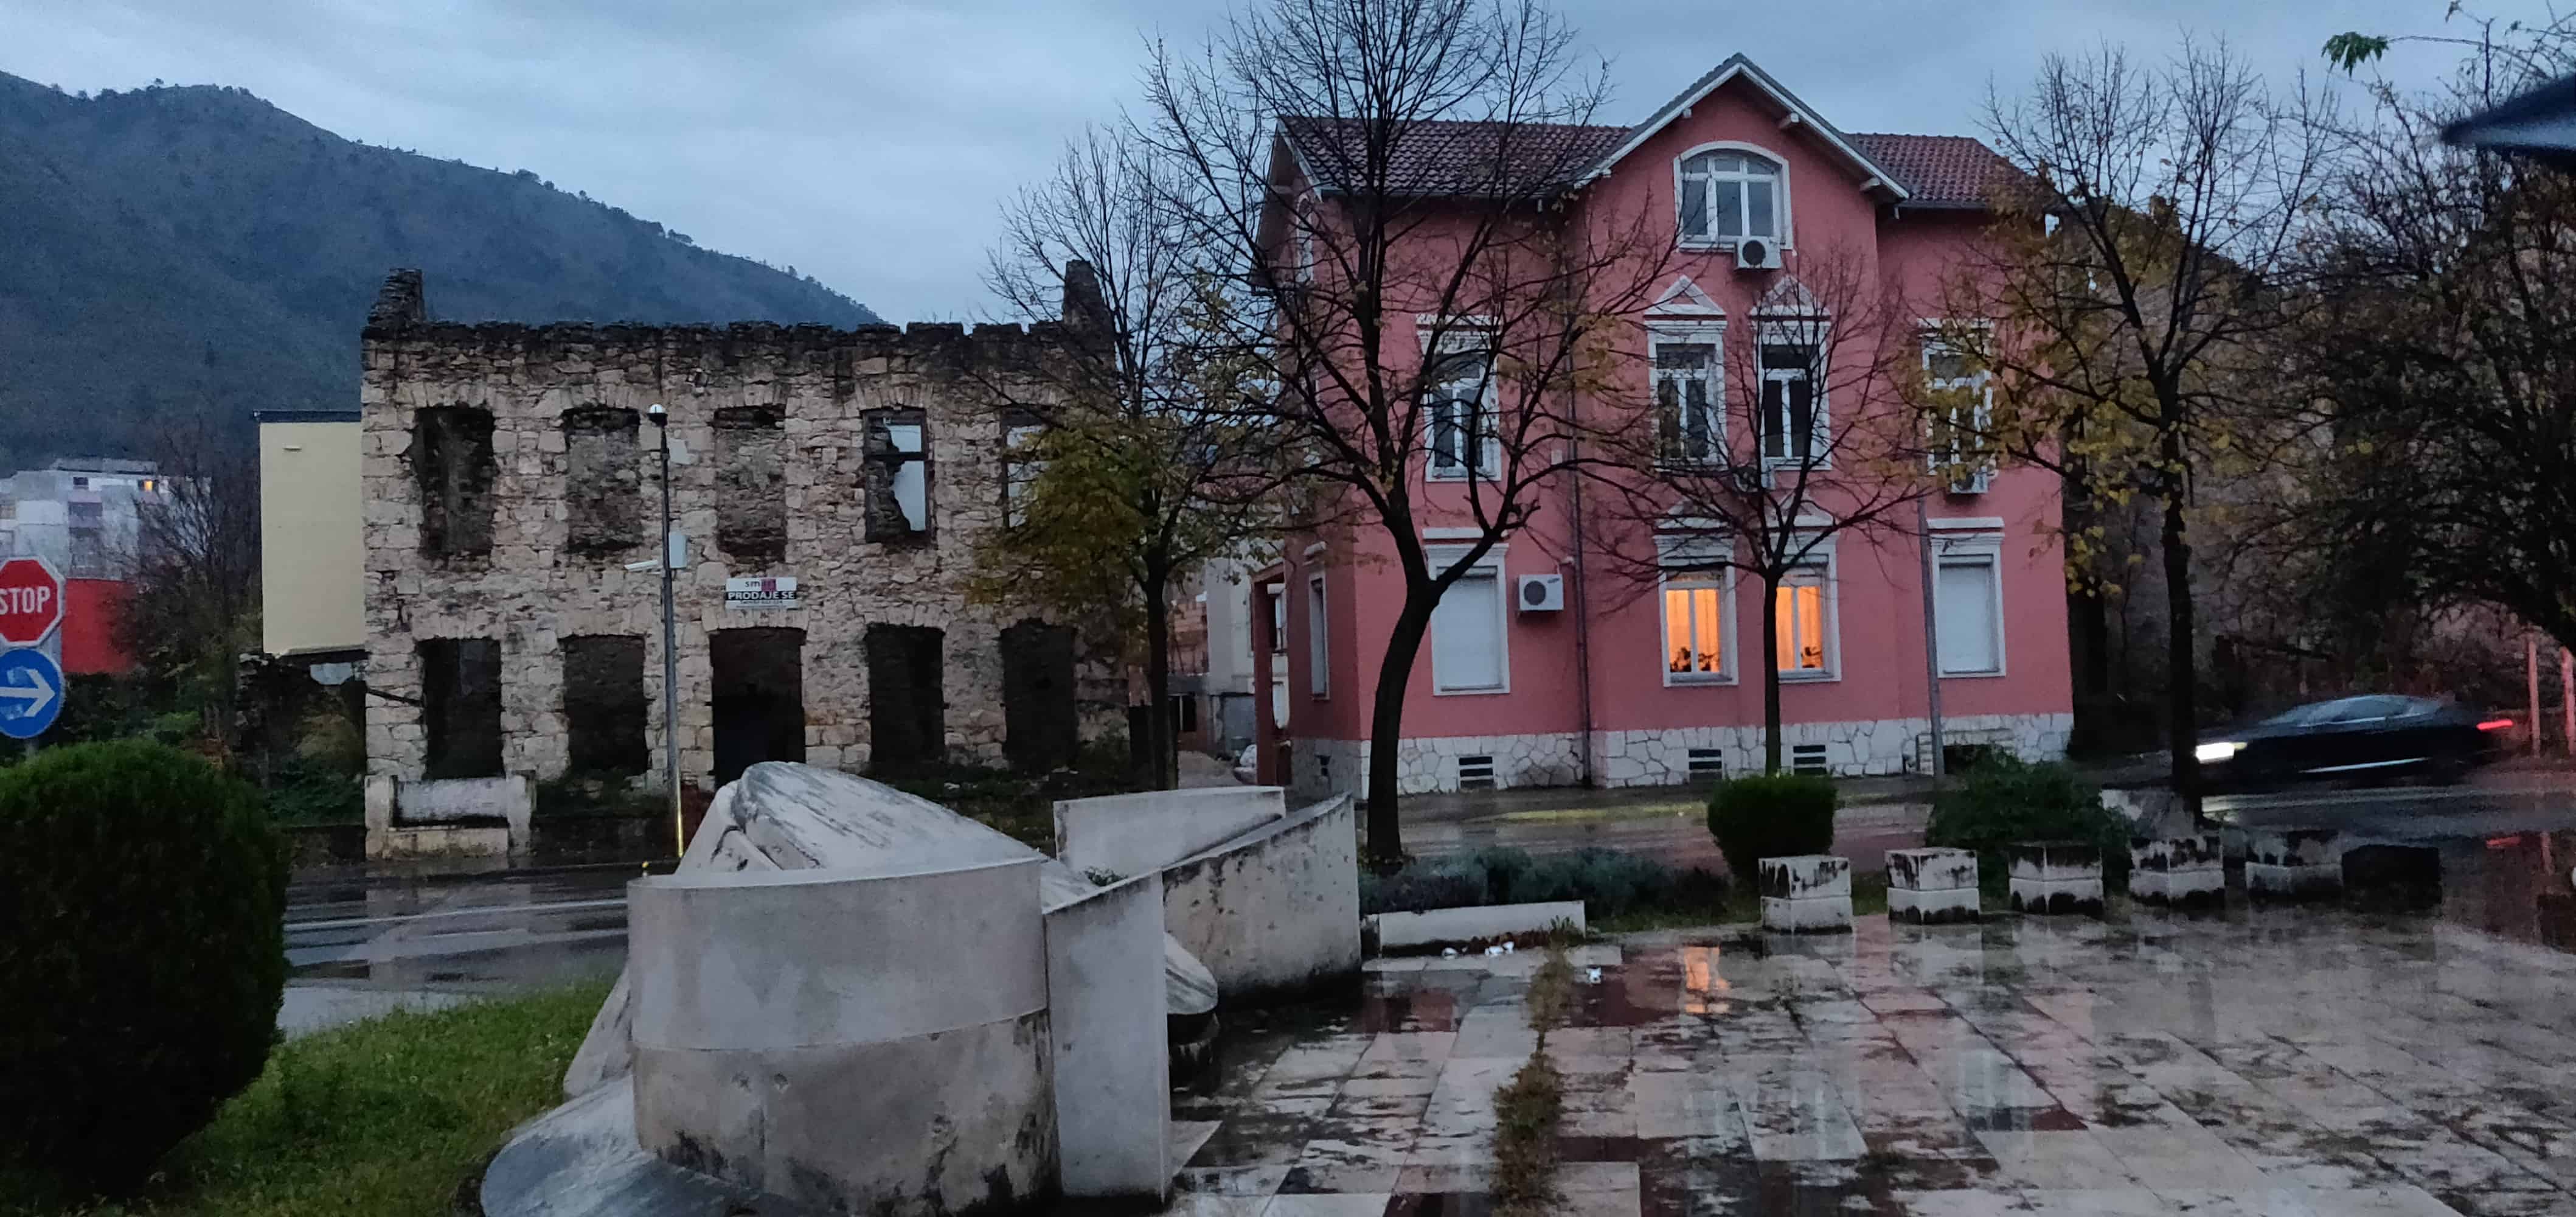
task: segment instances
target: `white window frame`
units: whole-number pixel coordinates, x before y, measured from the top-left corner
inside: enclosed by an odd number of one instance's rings
[[[1696,468],[1724,464],[1729,454],[1726,428],[1724,352],[1723,339],[1726,325],[1721,321],[1687,323],[1657,322],[1649,325],[1647,360],[1650,396],[1656,404],[1657,464],[1672,468]],[[1704,454],[1676,457],[1665,454],[1662,447],[1662,406],[1660,394],[1667,372],[1660,366],[1659,348],[1665,345],[1702,344],[1711,347],[1707,397],[1708,427],[1712,450]]]
[[[1468,467],[1462,455],[1458,465],[1446,470],[1441,467],[1438,448],[1442,435],[1440,416],[1461,403],[1461,399],[1443,393],[1436,402],[1427,398],[1420,404],[1424,412],[1424,478],[1431,482],[1467,481],[1471,479],[1496,480],[1500,478],[1499,399],[1496,354],[1480,334],[1464,334],[1452,331],[1440,345],[1440,350],[1425,350],[1426,373],[1430,364],[1463,356],[1482,355],[1485,369],[1480,397],[1473,410],[1488,424],[1480,436],[1474,467]],[[1438,387],[1444,388],[1464,381],[1442,381]],[[1477,434],[1469,422],[1468,433]]]
[[[1812,417],[1807,452],[1772,456],[1767,449],[1769,417],[1757,417],[1751,421],[1758,462],[1764,470],[1809,468],[1820,470],[1831,469],[1832,433],[1828,393],[1813,357],[1804,365],[1774,369],[1763,361],[1762,351],[1772,346],[1800,347],[1820,352],[1829,351],[1830,334],[1815,334],[1812,342],[1784,338],[1765,340],[1756,328],[1755,366],[1765,390],[1755,393],[1753,407],[1756,415],[1767,415],[1767,384],[1777,382],[1806,381],[1810,387]],[[1796,429],[1792,426],[1782,428],[1784,435],[1793,440]],[[1781,400],[1785,412],[1789,402],[1788,390],[1784,387]],[[1784,442],[1784,450],[1793,444]]]
[[[1812,571],[1823,595],[1824,665],[1821,670],[1778,669],[1781,683],[1829,683],[1840,681],[1839,592],[1838,556],[1833,538],[1827,538],[1814,544],[1796,563],[1790,572],[1769,593],[1776,597],[1778,588],[1787,586],[1803,572]],[[1765,662],[1777,666],[1778,658],[1776,649],[1766,654]],[[1788,638],[1789,619],[1782,618],[1782,639]],[[1806,542],[1793,540],[1792,549],[1801,544]]]
[[[1511,687],[1511,673],[1509,633],[1511,599],[1505,587],[1505,545],[1497,544],[1463,574],[1460,579],[1488,574],[1495,582],[1495,637],[1500,684],[1496,686],[1449,687],[1442,682],[1437,661],[1437,645],[1434,641],[1432,660],[1432,691],[1434,696],[1479,696],[1509,694]],[[1464,557],[1471,546],[1427,546],[1426,563],[1435,573],[1446,570]],[[1431,628],[1437,630],[1436,620]]]
[[[1999,678],[2008,675],[2008,632],[2004,615],[2002,540],[2000,532],[1942,530],[1946,521],[1932,520],[1936,592],[1932,597],[1936,614],[1931,641],[1940,675],[1943,680]],[[1951,670],[1940,659],[1940,625],[1937,615],[1939,570],[1952,566],[1984,566],[1989,570],[1990,606],[1996,664],[1992,670]]]
[[[1657,593],[1659,628],[1656,640],[1656,660],[1662,683],[1667,687],[1729,686],[1738,683],[1739,661],[1737,618],[1737,570],[1731,566],[1732,546],[1700,537],[1657,537],[1660,573]],[[1668,651],[1671,626],[1669,604],[1663,593],[1677,586],[1692,588],[1714,587],[1719,597],[1718,643],[1721,654],[1720,670],[1712,673],[1672,671]]]
[[[1990,369],[1980,369],[1966,377],[1935,379],[1931,375],[1933,361],[1938,354],[1966,354],[1940,338],[1938,321],[1927,321],[1918,342],[1919,358],[1927,387],[1940,393],[1968,389],[1977,394],[1971,417],[1971,429],[1980,435],[1992,426],[1993,387]],[[1954,408],[1950,422],[1952,440],[1946,450],[1936,449],[1926,453],[1927,472],[1938,474],[1948,467],[1971,466],[1959,450],[1957,420]],[[1992,452],[1981,452],[1972,467],[1964,468],[1965,477],[1990,480],[1997,469]],[[1926,419],[1927,441],[1932,423]],[[1981,328],[1991,328],[1985,323],[1978,323]]]
[[[1692,147],[1673,159],[1674,213],[1678,246],[1685,249],[1731,250],[1746,237],[1772,240],[1783,250],[1794,248],[1788,158],[1761,145],[1738,141],[1716,141]],[[1773,234],[1746,233],[1742,236],[1693,235],[1683,227],[1683,192],[1691,188],[1685,165],[1704,154],[1726,152],[1758,157],[1777,168],[1769,180],[1774,184]],[[1748,173],[1706,175],[1700,184],[1706,206],[1704,216],[1713,228],[1716,212],[1713,190],[1718,181],[1733,183],[1741,193],[1746,182],[1760,178]],[[1749,197],[1744,214],[1750,229]]]
[[[1330,687],[1329,672],[1330,659],[1329,610],[1326,575],[1322,572],[1312,572],[1307,577],[1307,659],[1310,698],[1314,700],[1328,700]]]

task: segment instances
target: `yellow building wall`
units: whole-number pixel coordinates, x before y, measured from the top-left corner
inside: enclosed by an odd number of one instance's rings
[[[275,415],[264,415],[259,423],[262,550],[263,650],[271,656],[364,647],[362,509],[360,470],[361,427],[355,411],[323,421],[275,421]]]

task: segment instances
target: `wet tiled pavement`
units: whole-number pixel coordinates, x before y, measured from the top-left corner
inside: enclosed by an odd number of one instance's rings
[[[2437,919],[2291,908],[2107,922],[2008,918],[1976,926],[1917,929],[1866,917],[1852,936],[1672,935],[1577,949],[1575,963],[1602,969],[1547,1047],[1567,1081],[1559,1211],[1577,1217],[1714,1217],[1721,1214],[2576,1214],[2576,958],[2459,928]],[[1372,960],[1358,1010],[1236,1021],[1205,1091],[1175,1096],[1185,1166],[1174,1211],[1208,1217],[1482,1217],[1492,1150],[1493,1095],[1534,1047],[1523,1000],[1538,954]]]

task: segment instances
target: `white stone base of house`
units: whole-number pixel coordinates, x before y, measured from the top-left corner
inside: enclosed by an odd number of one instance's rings
[[[1578,732],[1499,736],[1414,737],[1403,740],[1398,759],[1401,792],[1416,794],[1490,788],[1573,786],[1582,782]],[[1757,726],[1688,727],[1594,732],[1591,738],[1596,783],[1606,787],[1675,785],[1761,771],[1764,763],[1763,730]],[[1783,764],[1794,769],[1817,765],[1833,776],[1886,775],[1921,771],[1929,748],[1928,719],[1905,719],[1785,724]],[[2026,760],[2062,759],[2073,725],[2070,713],[1944,716],[1944,744],[1999,746]],[[1365,793],[1368,741],[1298,738],[1293,748],[1292,788],[1300,798]]]

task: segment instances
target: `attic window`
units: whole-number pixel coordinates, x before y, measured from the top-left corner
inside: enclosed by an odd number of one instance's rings
[[[1686,243],[1722,243],[1753,237],[1780,241],[1785,211],[1781,195],[1782,166],[1763,155],[1737,150],[1714,150],[1687,157],[1680,162],[1678,190],[1680,238]]]

